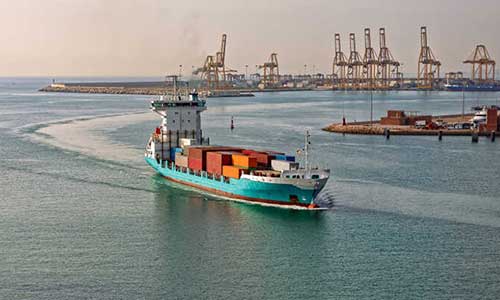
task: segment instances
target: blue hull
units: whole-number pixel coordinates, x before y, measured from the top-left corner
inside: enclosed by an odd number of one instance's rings
[[[500,91],[500,86],[492,85],[471,85],[467,86],[449,86],[445,88],[449,91],[470,91],[487,92],[491,92]]]
[[[243,178],[239,179],[229,178],[229,182],[205,176],[200,176],[177,170],[175,166],[169,167],[166,165],[162,168],[155,159],[146,156],[145,161],[165,178],[172,181],[186,185],[215,194],[227,197],[250,202],[272,204],[281,205],[310,207],[319,190],[315,189],[308,190],[299,188],[293,185],[272,183],[259,182]]]

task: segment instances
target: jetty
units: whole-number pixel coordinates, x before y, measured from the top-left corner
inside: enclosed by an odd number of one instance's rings
[[[481,126],[477,128],[470,126],[470,121],[474,114],[444,115],[434,116],[407,116],[401,111],[388,111],[388,117],[384,117],[376,121],[349,122],[335,123],[323,128],[324,131],[343,134],[366,135],[386,135],[429,136],[472,136],[476,135],[483,136],[490,136],[499,130],[498,122],[494,122],[496,127],[486,126]]]

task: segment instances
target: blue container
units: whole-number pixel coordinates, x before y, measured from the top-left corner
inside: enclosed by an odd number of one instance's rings
[[[170,159],[171,161],[175,161],[175,157],[176,153],[182,153],[182,148],[171,148],[170,151]]]
[[[294,156],[280,155],[275,155],[276,160],[281,160],[286,161],[295,162],[295,158]]]

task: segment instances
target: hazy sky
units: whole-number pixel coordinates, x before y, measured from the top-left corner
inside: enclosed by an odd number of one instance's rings
[[[228,33],[227,64],[243,73],[245,64],[249,64],[249,72],[255,72],[255,65],[267,60],[271,52],[278,52],[281,73],[303,72],[305,63],[311,71],[314,64],[317,71],[330,73],[333,54],[333,33],[341,32],[344,50],[348,52],[348,35],[351,31],[357,34],[358,49],[363,49],[362,32],[365,27],[371,27],[374,47],[378,48],[378,27],[386,27],[388,45],[395,57],[403,62],[405,72],[415,72],[419,46],[419,27],[424,25],[428,26],[431,48],[443,64],[443,71],[470,70],[460,62],[470,54],[477,43],[486,43],[492,56],[500,61],[500,0],[413,0],[360,0],[356,1],[338,0],[255,0],[251,1],[229,0],[178,0],[0,0],[0,76],[137,76],[141,75],[156,76],[178,72],[179,63],[189,72],[192,65],[201,66],[206,55],[215,53],[219,46],[221,33]]]

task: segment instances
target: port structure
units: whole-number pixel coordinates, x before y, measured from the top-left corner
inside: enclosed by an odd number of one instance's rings
[[[420,32],[421,47],[418,61],[417,80],[417,89],[433,89],[436,79],[439,80],[439,78],[441,63],[434,55],[428,43],[427,27],[423,26]]]
[[[258,68],[263,70],[263,74],[261,82],[264,87],[267,88],[277,87],[279,84],[280,79],[279,70],[279,66],[278,62],[277,53],[272,53],[270,56],[269,61],[264,63],[263,65],[258,66]]]
[[[472,66],[471,80],[475,82],[480,83],[493,82],[495,79],[495,68],[496,62],[491,57],[485,45],[477,45],[475,49],[470,56],[470,57],[463,62],[465,64],[471,64]]]
[[[364,31],[365,46],[365,50],[363,58],[363,75],[362,73],[363,81],[363,88],[367,90],[372,90],[377,88],[378,84],[378,70],[379,64],[378,57],[376,53],[371,44],[371,34],[369,28],[365,28]]]
[[[340,34],[336,33],[334,36],[335,54],[333,64],[332,81],[333,89],[347,89],[347,72],[348,63],[346,57],[341,48]]]
[[[226,67],[225,63],[226,51],[227,35],[223,33],[222,37],[220,49],[215,56],[211,55],[208,55],[205,60],[203,67],[196,69],[193,73],[193,75],[201,74],[202,84],[206,89],[211,90],[220,90],[228,88],[228,75],[235,73],[236,71]]]
[[[379,88],[384,89],[389,89],[393,81],[401,80],[402,75],[399,71],[400,64],[393,56],[386,44],[386,39],[385,28],[379,28],[379,44],[380,46],[378,58],[378,70],[379,84]]]
[[[350,33],[349,37],[350,43],[350,53],[347,66],[347,79],[348,85],[350,89],[356,90],[360,89],[361,85],[361,77],[363,69],[363,63],[360,55],[356,48],[356,41],[354,33]]]
[[[446,84],[450,85],[457,84],[464,84],[464,81],[463,72],[449,72],[445,74],[445,80]]]

